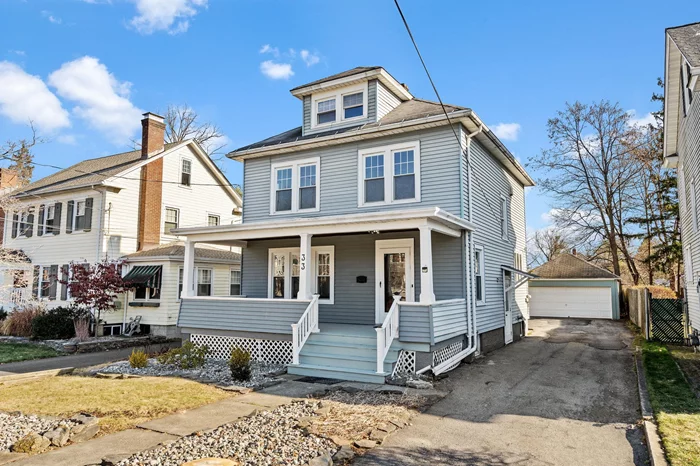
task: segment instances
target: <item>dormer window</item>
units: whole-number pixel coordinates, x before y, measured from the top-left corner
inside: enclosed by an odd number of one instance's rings
[[[344,119],[354,118],[363,116],[363,92],[351,94],[343,96],[343,105]]]
[[[336,118],[336,108],[335,106],[336,102],[335,97],[331,99],[325,100],[317,102],[317,125],[325,124],[335,122]]]

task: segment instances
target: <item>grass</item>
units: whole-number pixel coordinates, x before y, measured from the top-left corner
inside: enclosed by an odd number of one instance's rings
[[[0,364],[36,359],[49,358],[59,356],[59,352],[47,346],[25,343],[0,343]]]
[[[700,466],[700,400],[695,395],[675,361],[672,354],[666,346],[657,342],[642,342],[643,360],[652,407],[653,407],[667,457],[672,466]]]
[[[131,428],[143,422],[183,410],[191,409],[232,396],[230,393],[213,387],[184,379],[159,377],[124,379],[102,379],[73,376],[43,378],[32,382],[0,387],[0,411],[19,411],[26,413],[65,417],[81,412],[90,413],[100,418],[101,433],[106,434]]]

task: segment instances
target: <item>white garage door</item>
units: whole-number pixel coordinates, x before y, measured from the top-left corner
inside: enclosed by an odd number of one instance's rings
[[[531,297],[530,304],[530,316],[535,317],[557,317],[592,318],[613,318],[612,311],[611,290],[607,287],[540,287],[530,286],[529,291]]]

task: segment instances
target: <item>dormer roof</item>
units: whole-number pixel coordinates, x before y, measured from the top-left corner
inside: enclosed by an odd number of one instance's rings
[[[297,98],[302,99],[306,96],[318,92],[326,91],[370,80],[371,79],[377,79],[390,89],[397,97],[403,101],[411,100],[413,97],[406,86],[400,83],[383,68],[379,66],[373,66],[369,67],[361,66],[326,77],[291,89],[290,92]]]

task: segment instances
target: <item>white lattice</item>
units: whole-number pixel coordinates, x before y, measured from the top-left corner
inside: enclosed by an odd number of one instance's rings
[[[392,377],[398,374],[411,374],[415,373],[416,369],[416,351],[409,351],[401,350],[393,371],[392,373]]]
[[[463,350],[463,341],[458,341],[433,352],[433,367],[437,366],[442,363],[448,360],[459,353]],[[447,368],[443,372],[451,370],[455,368],[459,365],[460,361],[456,361],[454,364]]]
[[[209,356],[214,359],[224,360],[228,360],[233,347],[238,347],[250,353],[253,360],[258,361],[275,364],[290,364],[292,361],[292,341],[265,340],[201,334],[190,334],[190,340],[194,343],[208,346],[210,351]]]

